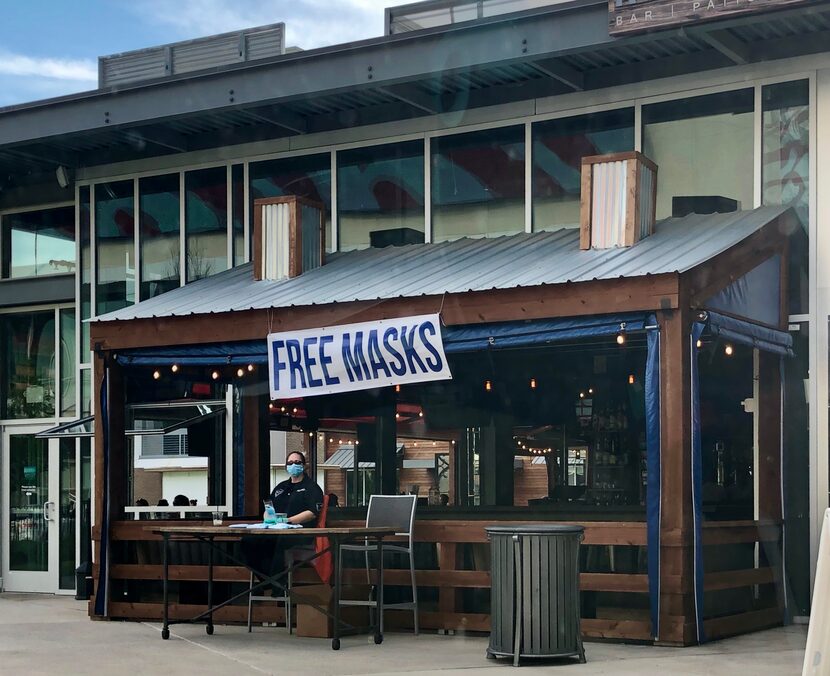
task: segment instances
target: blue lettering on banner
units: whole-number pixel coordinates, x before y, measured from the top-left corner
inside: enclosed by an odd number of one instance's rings
[[[426,373],[427,369],[424,365],[416,351],[414,338],[418,327],[416,325],[411,327],[407,336],[407,326],[402,326],[400,336],[402,345],[409,369],[413,373],[417,372],[415,366],[416,361],[422,372]]]
[[[350,334],[346,332],[343,336],[342,347],[343,358],[347,373],[351,382],[360,381],[370,378],[369,370],[364,357],[362,345],[363,341],[363,331],[356,331],[354,337],[354,347],[352,352]]]
[[[273,399],[301,397],[452,378],[444,352],[438,315],[424,315],[316,329],[305,329],[292,332],[269,334],[268,339],[270,392]]]
[[[297,389],[295,375],[299,375],[300,383],[303,388],[307,387],[305,379],[305,375],[301,363],[301,352],[298,340],[292,339],[286,341],[286,347],[288,356],[290,379],[290,385],[291,389]]]
[[[378,340],[378,336],[376,328],[369,331],[367,339],[367,351],[369,360],[372,370],[372,377],[377,379],[381,370],[387,378],[391,376],[389,368],[381,353]]]
[[[402,376],[407,372],[406,363],[400,352],[391,345],[391,340],[398,341],[398,330],[394,327],[390,327],[385,332],[383,338],[383,344],[386,351],[396,360],[397,364],[389,363],[388,366],[395,375]]]
[[[310,337],[306,337],[303,342],[303,354],[308,382],[308,387],[320,387],[323,383],[322,379],[314,378],[312,371],[312,367],[318,362],[309,352],[309,346],[317,343],[317,337],[313,336]]]
[[[272,373],[273,373],[276,385],[276,389],[279,389],[280,371],[286,370],[286,364],[280,359],[279,354],[280,348],[284,347],[284,341],[280,340],[275,340],[272,344],[272,356],[273,364]]]
[[[333,376],[329,373],[328,366],[332,364],[333,360],[332,357],[326,354],[325,349],[326,345],[334,342],[334,337],[330,335],[324,335],[320,337],[319,344],[319,359],[326,385],[330,386],[339,384],[340,380],[338,376]]]
[[[428,331],[432,336],[436,336],[436,327],[430,322],[425,322],[420,325],[419,334],[421,341],[428,352],[432,355],[432,359],[426,357],[426,362],[430,369],[435,372],[440,372],[443,367],[443,361],[439,352],[425,336]]]

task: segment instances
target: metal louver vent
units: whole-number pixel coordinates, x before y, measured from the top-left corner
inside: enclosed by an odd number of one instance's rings
[[[285,23],[278,23],[265,26],[117,54],[99,57],[99,88],[104,88],[198,71],[285,54]]]

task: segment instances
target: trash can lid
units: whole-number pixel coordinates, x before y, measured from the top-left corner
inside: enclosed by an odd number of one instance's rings
[[[489,535],[490,533],[503,535],[514,534],[552,535],[575,534],[580,534],[584,532],[584,527],[579,525],[563,524],[540,524],[536,525],[518,525],[488,526],[484,529]]]

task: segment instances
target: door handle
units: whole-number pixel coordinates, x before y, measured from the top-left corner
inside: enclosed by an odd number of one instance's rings
[[[53,520],[49,518],[49,505],[52,505],[54,507],[55,502],[51,501],[46,501],[43,506],[43,517],[46,522]]]

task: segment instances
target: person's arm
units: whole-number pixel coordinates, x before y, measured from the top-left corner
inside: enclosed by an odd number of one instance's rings
[[[311,510],[306,510],[288,518],[288,523],[295,524],[301,524],[306,523],[312,521],[317,518],[317,514]]]

